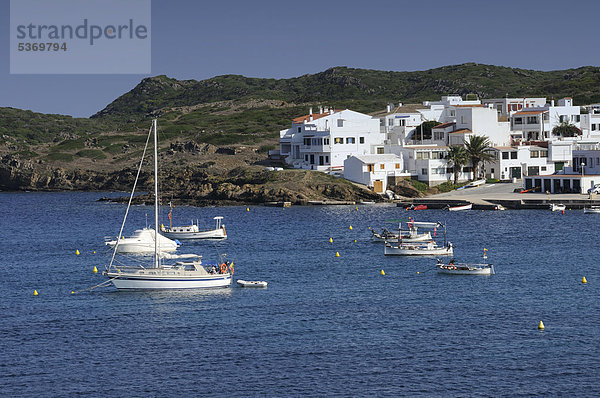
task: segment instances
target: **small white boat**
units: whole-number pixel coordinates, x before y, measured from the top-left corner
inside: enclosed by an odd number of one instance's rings
[[[405,256],[449,256],[453,255],[453,245],[449,242],[443,246],[438,246],[435,241],[428,241],[430,242],[418,243],[398,243],[397,245],[393,245],[387,242],[384,247],[384,255],[388,256],[392,255]]]
[[[161,224],[160,230],[162,234],[170,238],[179,239],[227,239],[227,234],[224,225],[221,224],[223,217],[219,216],[213,218],[216,222],[215,229],[199,229],[198,224],[191,223],[189,226],[172,227],[174,226],[166,227]]]
[[[590,206],[592,207],[588,207],[584,208],[584,213],[595,214],[600,214],[600,206]]]
[[[495,205],[494,210],[496,210],[503,211],[507,209],[503,206],[499,204],[497,205]]]
[[[468,184],[458,188],[456,189],[458,190],[470,188],[473,188],[482,185],[486,183],[486,181],[485,179],[481,179],[472,182]]]
[[[453,258],[446,264],[440,259],[438,259],[436,266],[438,273],[458,275],[491,275],[495,274],[494,268],[493,264],[487,264],[487,249],[483,248],[483,257],[484,263],[457,263]]]
[[[471,210],[472,208],[472,203],[467,204],[458,206],[454,206],[452,207],[448,206],[448,211],[454,211]]]
[[[493,264],[489,264],[481,263],[483,264],[463,263],[456,263],[452,260],[446,264],[439,260],[436,266],[438,273],[458,275],[492,275],[495,273]]]
[[[418,228],[428,228],[433,229],[435,234],[437,226],[438,227],[442,225],[438,223],[424,222],[417,222],[410,220],[388,220],[387,223],[398,222],[398,234],[392,233],[386,229],[380,234],[371,229],[373,242],[397,242],[399,238],[404,242],[424,242],[432,240],[431,232],[418,233]],[[408,227],[408,231],[401,231],[401,222],[406,222]]]
[[[155,229],[145,228],[144,229],[136,230],[131,237],[122,237],[122,239],[105,242],[105,244],[114,249],[116,245],[116,253],[125,254],[154,254],[155,248]],[[172,252],[176,250],[179,245],[177,242],[162,236],[159,232],[159,242],[160,252]]]
[[[247,281],[239,279],[237,281],[238,286],[243,287],[265,288],[267,287],[268,283],[269,282],[263,281]]]
[[[564,211],[566,208],[567,207],[563,204],[556,204],[552,203],[551,205],[550,203],[550,210],[554,212],[555,211]]]

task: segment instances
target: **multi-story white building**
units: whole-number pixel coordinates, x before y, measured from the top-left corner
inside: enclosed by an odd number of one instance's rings
[[[494,158],[493,160],[484,163],[485,174],[486,178],[494,178],[502,180],[519,179],[525,176],[544,175],[552,174],[555,170],[554,163],[548,160],[548,148],[542,146],[526,145],[520,146],[498,146],[492,147],[491,152]]]
[[[542,141],[557,138],[552,136],[552,130],[562,123],[569,123],[580,129],[580,106],[574,106],[572,98],[564,98],[559,100],[556,107],[553,99],[549,105],[541,107],[529,108],[524,109],[513,114],[511,118],[511,135],[515,144],[521,141]]]
[[[592,138],[600,140],[600,104],[594,104],[587,107],[588,114],[581,114],[580,126],[582,133],[582,138],[587,139]]]
[[[343,168],[344,160],[351,156],[378,153],[383,153],[384,134],[380,132],[379,120],[355,111],[326,109],[317,114],[313,114],[311,108],[309,114],[293,119],[291,128],[280,131],[280,155],[289,164],[297,168],[327,171]]]
[[[534,108],[546,106],[546,98],[530,98],[526,97],[524,98],[508,98],[486,99],[482,100],[483,104],[488,107],[490,106],[496,110],[499,116],[507,117],[519,111],[529,108]]]

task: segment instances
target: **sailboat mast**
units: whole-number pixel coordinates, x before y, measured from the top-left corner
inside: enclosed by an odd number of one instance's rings
[[[154,185],[155,207],[155,242],[154,267],[157,268],[159,267],[159,252],[158,217],[158,176],[157,145],[157,120],[155,119],[153,120],[154,128]]]

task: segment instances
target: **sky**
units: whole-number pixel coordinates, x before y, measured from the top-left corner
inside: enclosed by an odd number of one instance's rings
[[[396,71],[412,71],[470,62],[539,70],[556,70],[588,66],[600,66],[599,36],[600,2],[594,0],[573,2],[550,0],[491,1],[487,0],[371,1],[346,0],[306,1],[242,1],[152,0],[151,49],[151,74],[64,75],[60,74],[10,74],[9,0],[0,0],[0,23],[5,32],[0,37],[0,106],[85,117],[92,115],[135,86],[145,77],[163,74],[173,78],[201,80],[224,74],[237,74],[250,77],[287,78],[320,72],[334,66]]]

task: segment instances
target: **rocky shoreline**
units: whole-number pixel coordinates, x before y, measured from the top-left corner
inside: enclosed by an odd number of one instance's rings
[[[199,206],[252,204],[266,204],[272,202],[289,202],[295,205],[305,205],[312,201],[382,201],[381,197],[373,192],[342,179],[335,178],[323,173],[303,170],[266,171],[261,167],[238,167],[230,171],[212,172],[197,165],[161,170],[161,196],[171,198],[180,204]],[[129,191],[133,185],[137,171],[131,168],[115,171],[51,168],[28,161],[15,160],[0,164],[0,189],[7,191]],[[153,184],[153,175],[147,170],[142,170],[138,184],[142,191]],[[147,193],[135,197],[135,203],[142,203],[150,200]],[[110,199],[117,201],[125,199]]]

